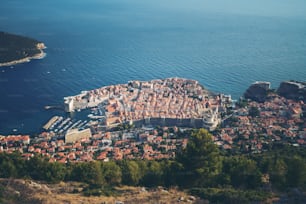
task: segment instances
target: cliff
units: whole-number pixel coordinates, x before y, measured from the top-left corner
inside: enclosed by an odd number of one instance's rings
[[[266,98],[268,93],[270,90],[270,82],[255,82],[248,88],[244,94],[244,96],[246,99],[250,99],[256,101],[261,102],[265,101]]]
[[[0,32],[0,46],[1,44],[0,53],[0,66],[10,66],[16,64],[30,61],[32,59],[38,59],[43,58],[45,54],[42,50],[46,48],[44,44],[34,39],[22,36],[11,34],[4,32]]]
[[[293,81],[287,81],[281,82],[281,83],[276,92],[279,95],[284,97],[288,99],[299,100],[306,102],[306,82],[301,82],[295,81],[291,80]],[[274,91],[270,89],[270,82],[255,82],[248,88],[244,94],[244,98],[253,100],[259,102],[264,102],[269,93],[270,92],[274,92]]]
[[[286,98],[297,100],[304,100],[302,101],[306,102],[306,82],[288,81],[284,81],[286,82],[282,82],[277,90],[277,93],[282,96]]]

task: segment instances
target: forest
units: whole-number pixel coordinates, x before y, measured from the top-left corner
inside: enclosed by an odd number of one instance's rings
[[[233,155],[220,149],[213,143],[211,134],[204,129],[199,129],[193,131],[186,148],[177,154],[176,159],[172,160],[129,160],[102,162],[98,161],[77,163],[50,163],[47,158],[37,155],[28,160],[24,160],[18,152],[10,154],[4,153],[0,153],[0,178],[17,178],[32,179],[42,181],[49,183],[57,183],[63,181],[75,181],[87,183],[89,187],[85,189],[83,193],[88,196],[97,195],[112,195],[112,187],[121,185],[155,187],[159,186],[170,187],[175,186],[214,203],[246,203],[256,201],[263,201],[275,195],[288,192],[292,189],[297,189],[302,192],[305,192],[306,182],[306,150],[303,148],[279,144],[275,144],[270,150],[260,154],[239,154]],[[3,195],[3,189],[0,188],[0,199]]]
[[[0,31],[0,46],[1,44],[0,53],[0,63],[4,63],[22,59],[24,58],[33,56],[40,53],[40,50],[35,46],[40,42],[38,41],[30,38],[12,34]]]

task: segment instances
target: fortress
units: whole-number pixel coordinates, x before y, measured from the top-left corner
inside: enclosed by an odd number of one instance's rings
[[[220,112],[225,111],[225,104],[232,102],[230,96],[218,95],[213,94],[205,89],[197,81],[188,79],[178,78],[168,78],[166,79],[159,79],[148,81],[129,81],[128,84],[123,84],[107,86],[89,91],[82,91],[81,94],[64,98],[65,110],[71,112],[80,109],[99,107],[100,115],[105,117],[105,126],[113,126],[122,123],[129,123],[137,126],[149,124],[154,125],[161,125],[174,126],[172,125],[191,127],[204,127],[211,130],[215,129],[220,122]]]

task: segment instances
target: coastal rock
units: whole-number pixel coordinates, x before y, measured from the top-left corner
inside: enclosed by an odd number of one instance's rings
[[[306,102],[306,82],[288,81],[284,81],[286,82],[282,82],[277,90],[277,92],[279,95],[289,99],[300,100],[304,100],[302,101]]]
[[[259,102],[263,102],[265,100],[270,89],[270,82],[266,82],[258,81],[256,82],[255,82],[248,88],[244,94],[244,96],[246,99],[250,99]]]

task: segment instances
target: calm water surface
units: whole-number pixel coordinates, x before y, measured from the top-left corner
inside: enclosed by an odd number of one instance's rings
[[[281,81],[291,79],[306,81],[306,2],[301,0],[275,0],[263,1],[239,0],[230,3],[225,0],[210,1],[206,0],[177,1],[103,0],[68,0],[61,2],[48,0],[40,1],[2,0],[0,8],[0,30],[29,36],[42,41],[47,45],[47,58],[12,67],[0,67],[0,134],[11,134],[15,128],[18,132],[29,133],[37,132],[42,125],[54,114],[64,114],[59,111],[44,111],[44,105],[60,105],[64,96],[77,94],[81,91],[112,84],[123,83],[133,79],[146,80],[178,76],[197,80],[210,90],[230,94],[235,98],[241,96],[249,84],[257,80],[271,81],[273,87],[277,87]]]

